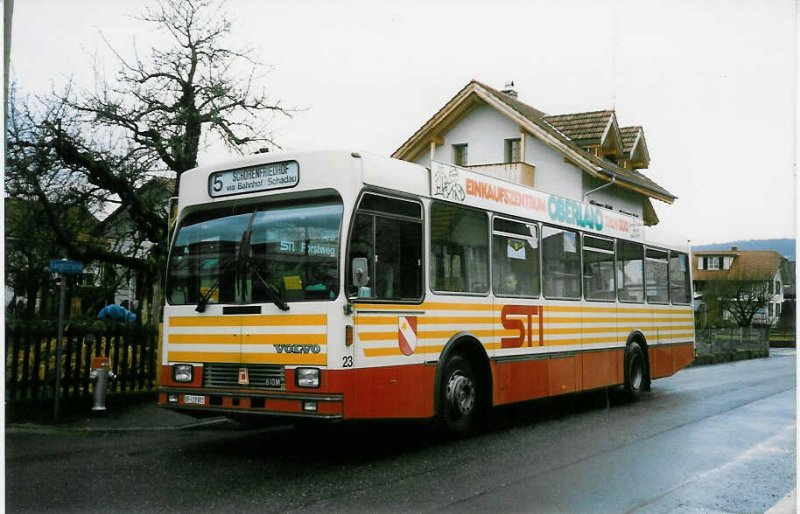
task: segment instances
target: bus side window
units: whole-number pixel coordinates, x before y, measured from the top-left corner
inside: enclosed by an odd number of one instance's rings
[[[544,226],[542,230],[543,272],[543,290],[546,298],[580,299],[581,294],[580,243],[579,234],[575,231],[560,229],[554,227]]]
[[[688,257],[685,253],[670,252],[669,269],[670,291],[670,297],[673,304],[689,304],[691,297],[691,285],[689,280],[688,261]]]
[[[612,301],[616,299],[614,266],[615,260],[614,244],[613,240],[586,235],[583,237],[583,267],[584,295],[587,300],[599,300]]]
[[[619,240],[617,241],[617,277],[618,297],[621,302],[643,303],[644,299],[644,268],[643,264],[644,250],[641,244]]]
[[[667,252],[665,251],[647,248],[645,253],[646,257],[645,262],[645,273],[646,295],[648,303],[667,304],[669,299],[668,291],[669,287],[668,276],[668,265]]]
[[[472,293],[487,293],[489,289],[488,219],[485,213],[475,210],[437,202],[431,205],[431,272],[433,289],[440,291]]]
[[[348,260],[348,277],[351,276],[352,259],[362,257],[367,259],[370,281],[365,291],[359,292],[348,279],[348,296],[374,300],[419,300],[422,296],[422,208],[419,203],[392,198],[377,194],[365,193],[359,206],[350,240]]]
[[[538,297],[540,293],[539,270],[539,255],[538,226],[496,217],[493,222],[492,250],[493,254],[492,260],[493,290],[496,295],[505,296]]]

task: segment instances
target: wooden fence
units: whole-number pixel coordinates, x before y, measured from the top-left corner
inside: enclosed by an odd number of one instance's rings
[[[114,324],[99,328],[68,325],[65,330],[62,345],[60,392],[61,398],[78,400],[93,394],[89,377],[93,357],[103,355],[108,357],[111,371],[117,376],[109,385],[109,394],[152,391],[156,382],[157,329],[146,327]],[[6,403],[53,400],[54,396],[57,347],[57,330],[54,326],[13,324],[7,324],[5,344],[6,352]]]
[[[757,327],[745,328],[733,327],[731,328],[709,328],[696,330],[696,353],[698,363],[734,360],[742,358],[769,357],[769,329],[765,327]]]

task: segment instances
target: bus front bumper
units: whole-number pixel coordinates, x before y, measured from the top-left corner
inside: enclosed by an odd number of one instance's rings
[[[159,389],[159,406],[197,416],[212,414],[219,414],[235,416],[247,415],[260,416],[276,416],[292,418],[306,418],[336,420],[343,418],[343,396],[336,394],[300,394],[292,392],[254,393],[237,390],[209,390],[187,389],[170,387]]]

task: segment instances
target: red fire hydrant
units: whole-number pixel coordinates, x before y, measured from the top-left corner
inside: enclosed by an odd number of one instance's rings
[[[108,357],[103,356],[93,357],[89,379],[94,383],[93,402],[92,411],[98,412],[102,412],[106,410],[105,404],[109,380],[114,380],[116,376],[110,369]]]

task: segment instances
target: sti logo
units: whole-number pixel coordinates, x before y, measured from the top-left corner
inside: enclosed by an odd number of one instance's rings
[[[534,329],[533,322],[534,316],[537,320],[538,346],[543,346],[543,307],[531,305],[504,305],[501,311],[501,322],[504,328],[508,330],[517,330],[518,336],[503,337],[501,340],[501,348],[518,348],[524,345],[532,348],[534,339]]]

